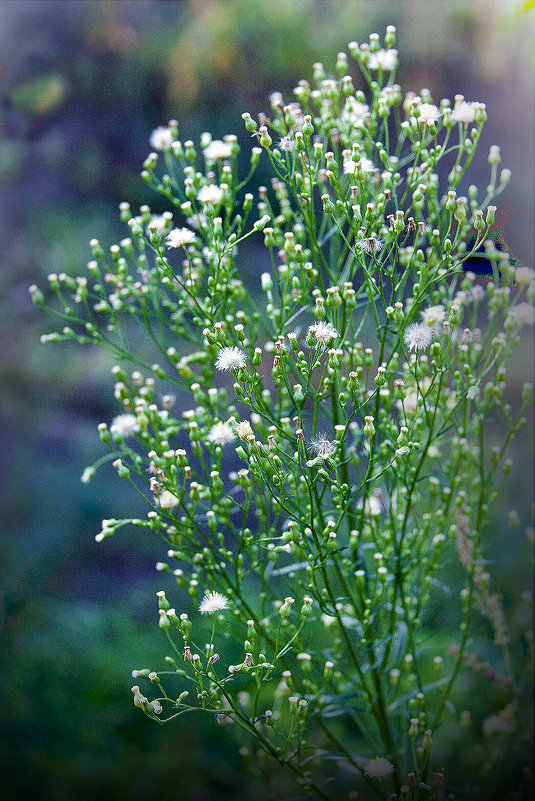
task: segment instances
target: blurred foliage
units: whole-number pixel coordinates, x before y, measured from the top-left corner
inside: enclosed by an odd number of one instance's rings
[[[330,70],[337,51],[390,23],[398,26],[398,47],[403,56],[399,82],[412,88],[429,87],[436,99],[458,92],[488,102],[489,116],[479,169],[486,176],[485,146],[499,142],[505,165],[513,169],[513,183],[503,202],[515,208],[504,233],[508,246],[524,260],[533,252],[531,164],[525,135],[532,123],[533,12],[515,15],[516,0],[435,0],[406,3],[390,0],[91,0],[71,4],[60,0],[4,0],[0,5],[0,213],[3,223],[0,229],[0,384],[2,388],[0,458],[1,581],[4,595],[1,632],[0,751],[6,798],[57,801],[68,798],[161,799],[192,801],[241,797],[243,767],[226,732],[210,722],[180,720],[168,728],[155,726],[131,706],[129,669],[143,659],[161,664],[162,649],[150,600],[162,581],[151,566],[159,554],[150,538],[131,544],[126,562],[123,536],[99,546],[93,542],[101,518],[135,511],[138,501],[105,468],[88,488],[78,482],[82,469],[101,453],[95,425],[117,412],[111,393],[110,361],[94,351],[40,347],[37,338],[48,322],[31,307],[26,286],[52,272],[77,273],[90,255],[87,242],[97,235],[105,247],[125,235],[117,214],[118,202],[151,203],[156,211],[164,210],[138,178],[151,130],[173,117],[180,121],[181,136],[194,139],[206,129],[218,136],[234,131],[246,149],[251,142],[242,130],[240,113],[265,110],[269,93],[277,88],[289,97],[297,79],[310,76],[313,61],[324,61]],[[531,445],[524,439],[516,447],[518,481],[511,483],[511,496],[496,513],[497,532],[488,556],[500,565],[506,603],[531,578],[518,541],[523,533],[506,531],[507,510],[514,505],[519,511],[523,527],[529,523],[526,499],[530,492]],[[531,343],[526,341],[527,352],[516,362],[514,383],[525,381]],[[437,629],[447,604],[430,624]]]
[[[11,101],[15,109],[35,115],[49,113],[57,109],[65,95],[66,89],[66,83],[61,75],[50,74],[37,77],[22,85],[13,87],[11,94]]]
[[[0,726],[0,758],[4,767],[3,798],[13,801],[33,796],[41,801],[66,801],[71,798],[140,801],[153,797],[167,801],[175,800],[178,784],[183,801],[200,801],[212,798],[236,798],[242,782],[238,767],[228,754],[224,762],[218,754],[225,753],[225,732],[215,724],[213,716],[171,728],[157,727],[131,705],[129,665],[137,665],[140,652],[148,661],[161,661],[161,638],[157,629],[131,614],[144,603],[141,598],[130,597],[128,609],[118,604],[96,605],[44,601],[17,610],[12,599],[7,598],[9,663],[4,657],[3,675],[9,682],[9,694],[3,699]]]

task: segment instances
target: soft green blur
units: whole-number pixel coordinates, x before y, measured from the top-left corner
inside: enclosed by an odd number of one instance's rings
[[[229,735],[211,719],[182,719],[160,728],[132,707],[130,669],[160,666],[166,646],[156,626],[156,594],[161,582],[152,565],[166,555],[155,542],[123,529],[112,542],[94,543],[101,518],[144,513],[137,499],[105,468],[88,487],[78,481],[84,467],[103,453],[95,427],[118,412],[112,393],[111,362],[100,353],[67,346],[40,346],[39,336],[51,323],[28,301],[27,286],[53,272],[79,273],[90,256],[88,240],[97,235],[105,247],[126,235],[116,212],[121,200],[163,208],[138,177],[152,130],[172,117],[179,120],[181,137],[195,139],[206,129],[218,136],[236,131],[244,148],[250,145],[239,115],[267,109],[269,92],[280,89],[288,99],[298,79],[311,76],[311,63],[322,60],[332,70],[337,51],[392,23],[397,26],[402,68],[398,77],[403,89],[429,87],[436,101],[461,91],[468,99],[486,101],[489,115],[473,172],[475,181],[486,181],[488,145],[500,144],[503,164],[513,170],[512,184],[500,200],[502,235],[511,253],[533,267],[533,53],[530,48],[535,12],[521,13],[515,0],[406,0],[77,0],[4,0],[0,5],[0,91],[3,97],[0,121],[0,305],[1,539],[3,612],[1,634],[0,745],[4,798],[49,801],[78,798],[202,801],[241,798],[244,766]],[[514,447],[514,474],[497,509],[489,554],[507,605],[518,587],[528,587],[531,577],[524,534],[532,491],[532,445],[525,435]],[[528,337],[509,378],[511,394],[532,374],[532,343]],[[520,529],[508,529],[508,510],[519,510]],[[430,623],[436,637],[445,608]]]

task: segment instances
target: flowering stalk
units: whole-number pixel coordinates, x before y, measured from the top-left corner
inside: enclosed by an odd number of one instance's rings
[[[467,716],[459,718],[457,681],[478,630],[477,614],[491,621],[496,679],[504,712],[494,730],[515,740],[522,730],[513,705],[523,687],[513,668],[504,613],[484,563],[485,529],[499,479],[511,471],[504,450],[523,424],[533,391],[527,384],[514,408],[506,396],[505,367],[519,341],[521,325],[533,323],[534,270],[515,264],[492,244],[493,201],[510,179],[505,169],[497,181],[498,147],[490,148],[491,177],[483,198],[472,184],[459,196],[486,118],[485,104],[466,102],[460,94],[435,106],[428,91],[403,95],[393,79],[398,59],[394,28],[388,27],[383,48],[377,36],[348,48],[365,84],[357,90],[346,53],[337,54],[336,78],[327,78],[322,64],[314,64],[314,84],[300,80],[292,103],[272,94],[270,116],[242,119],[256,141],[245,180],[238,177],[238,138],[201,136],[200,154],[192,141],[180,142],[176,120],[154,131],[142,178],[170,204],[163,216],[121,203],[121,216],[130,234],[107,253],[95,239],[86,277],[48,276],[60,308],[50,308],[67,325],[42,341],[74,340],[103,347],[115,356],[115,396],[122,412],[98,429],[120,478],[128,480],[150,507],[146,519],[105,520],[97,539],[105,539],[126,523],[152,530],[168,545],[167,560],[155,565],[185,611],[177,615],[162,591],[158,593],[159,621],[171,648],[166,671],[136,670],[133,674],[157,687],[161,696],[151,701],[134,685],[134,704],[161,724],[194,709],[212,713],[255,748],[289,768],[310,797],[333,798],[360,784],[378,798],[443,798],[443,780],[427,785],[431,770],[449,761],[440,740],[445,717],[462,737]],[[251,297],[239,271],[238,245],[250,236],[265,244],[267,265]],[[492,265],[493,279],[481,281],[465,264],[483,248]],[[272,185],[244,193],[262,156],[273,171]],[[438,637],[429,620],[446,597],[452,610]],[[500,445],[488,445],[488,420],[500,417],[503,435]],[[351,771],[329,776],[331,760],[318,764],[317,754],[328,755]],[[192,396],[192,407],[175,411],[173,389]],[[171,675],[185,688],[176,699],[162,687]],[[211,619],[208,645],[202,647],[203,614]],[[140,324],[146,333],[143,345],[130,346]],[[88,482],[105,457],[83,472]],[[32,286],[34,302],[44,304],[44,294]],[[459,783],[453,762],[449,782]],[[459,600],[451,594],[462,581]]]

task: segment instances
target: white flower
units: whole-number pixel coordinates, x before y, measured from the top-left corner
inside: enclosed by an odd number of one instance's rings
[[[356,245],[360,247],[364,252],[369,253],[377,253],[381,251],[384,246],[384,242],[380,239],[372,236],[357,240]]]
[[[337,620],[338,619],[334,616],[326,615],[328,614],[324,613],[320,616],[322,622],[326,628],[329,628],[335,624]]]
[[[365,512],[372,516],[379,516],[383,512],[385,508],[384,503],[382,498],[382,494],[380,489],[375,489],[371,494],[365,501]]]
[[[170,231],[166,239],[168,249],[169,248],[179,248],[191,243],[195,240],[195,233],[187,228],[183,227],[181,228],[175,228]]]
[[[254,436],[253,430],[249,421],[239,421],[235,427],[235,431],[239,438],[243,441],[247,441],[250,436]]]
[[[114,418],[110,427],[110,431],[113,437],[125,438],[130,436],[139,431],[139,425],[136,416],[132,414],[127,413],[121,414]]]
[[[357,99],[351,96],[347,99],[345,107],[342,111],[341,118],[350,122],[355,126],[358,127],[363,123],[369,111],[369,106],[356,100]]]
[[[282,150],[286,152],[291,152],[293,149],[293,142],[289,136],[283,136],[278,143],[278,147]]]
[[[485,291],[483,287],[479,285],[474,285],[470,291],[472,300],[475,302],[479,302],[483,300],[485,296]]]
[[[123,297],[118,293],[112,293],[108,296],[108,300],[112,307],[117,310],[120,310],[123,304]]]
[[[344,161],[343,164],[344,173],[353,175],[358,167],[359,169],[366,173],[373,171],[375,167],[374,163],[369,159],[365,157],[362,157],[356,162],[351,159]]]
[[[212,426],[208,434],[208,440],[214,444],[223,446],[231,442],[235,439],[235,435],[230,424],[226,422],[219,421]]]
[[[339,336],[339,334],[335,327],[329,322],[321,321],[310,326],[308,330],[307,335],[313,334],[320,345],[325,345]]]
[[[220,140],[213,140],[203,151],[205,157],[208,161],[229,158],[231,154],[231,145]]]
[[[514,324],[521,326],[525,324],[528,325],[533,325],[535,322],[535,307],[528,303],[519,303],[511,309],[508,314],[507,319]]]
[[[387,775],[393,772],[394,768],[393,764],[381,757],[377,757],[374,759],[369,761],[367,765],[365,766],[364,771],[367,776],[374,778],[379,778]]]
[[[535,271],[529,267],[523,266],[515,269],[515,279],[516,283],[520,286],[528,286],[535,278]]]
[[[420,113],[418,118],[418,122],[429,124],[435,123],[438,119],[440,115],[440,112],[436,105],[428,103],[423,103],[418,106]]]
[[[311,443],[313,449],[316,456],[320,456],[323,458],[329,458],[334,452],[336,448],[336,444],[332,441],[324,434],[318,434]]]
[[[415,350],[419,351],[424,350],[430,345],[432,338],[432,332],[428,325],[424,323],[414,323],[407,328],[404,335],[404,342],[410,351]]]
[[[423,310],[421,313],[422,318],[425,325],[432,327],[437,323],[440,323],[444,321],[446,315],[446,311],[444,305],[440,304],[438,305],[429,307]]]
[[[273,281],[270,273],[266,272],[261,274],[261,286],[262,290],[267,292],[271,289],[273,285]]]
[[[226,347],[222,348],[217,357],[215,364],[216,369],[220,371],[231,371],[245,366],[246,362],[246,356],[243,350],[236,346],[234,347]]]
[[[471,290],[459,290],[455,296],[454,301],[458,306],[462,305],[466,305],[470,303],[472,299]]]
[[[321,81],[321,89],[324,90],[327,97],[337,92],[337,81],[328,78]]]
[[[467,102],[463,100],[457,103],[451,113],[451,116],[454,121],[468,124],[469,123],[474,121],[476,110],[479,108],[480,104],[476,102]]]
[[[223,194],[223,190],[218,186],[214,184],[207,184],[200,189],[197,195],[197,199],[201,202],[204,203],[208,202],[215,206],[219,205],[221,202]]]
[[[203,598],[199,606],[199,610],[201,614],[214,614],[228,608],[228,601],[225,596],[217,592],[208,592]]]
[[[158,495],[156,499],[156,504],[160,506],[163,509],[171,509],[179,503],[178,498],[174,494],[167,490],[162,490]]]
[[[468,400],[472,400],[476,397],[478,396],[480,388],[480,383],[478,380],[476,383],[469,387],[467,391],[466,396]]]
[[[387,50],[381,49],[373,53],[370,53],[368,61],[368,65],[369,69],[374,70],[378,69],[380,67],[385,70],[393,70],[397,65],[398,61],[397,57],[399,52],[395,49],[389,49]]]
[[[162,237],[166,232],[166,230],[173,216],[169,213],[166,213],[162,215],[152,215],[150,222],[147,226],[147,231],[149,232],[152,230],[158,232]]]
[[[174,140],[173,132],[166,126],[160,126],[153,131],[150,137],[150,145],[156,150],[164,150],[169,148]]]

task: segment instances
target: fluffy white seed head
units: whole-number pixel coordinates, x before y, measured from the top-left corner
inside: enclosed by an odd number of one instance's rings
[[[139,431],[139,425],[136,416],[132,414],[127,413],[118,415],[114,418],[110,426],[110,431],[113,437],[117,436],[124,438],[131,436]]]
[[[335,327],[329,322],[321,321],[310,326],[308,330],[308,334],[314,334],[318,343],[324,346],[339,336],[339,334]]]
[[[424,323],[414,323],[407,328],[404,335],[404,341],[410,352],[413,350],[420,351],[425,350],[430,345],[432,338],[432,332],[429,326]]]
[[[213,140],[210,144],[205,147],[203,151],[205,158],[210,161],[229,158],[231,154],[231,145],[221,140]]]
[[[382,757],[376,757],[368,762],[364,769],[366,775],[371,778],[380,778],[393,772],[394,768],[393,764],[384,758]]]
[[[206,594],[201,601],[199,608],[200,613],[204,615],[209,614],[215,614],[218,612],[228,608],[228,599],[220,593],[214,591]]]
[[[226,347],[222,348],[217,357],[215,364],[216,369],[225,372],[238,369],[246,365],[246,356],[243,350],[236,346],[233,347]]]
[[[168,126],[160,126],[153,131],[150,137],[150,143],[152,148],[162,151],[170,147],[174,139],[173,133]]]
[[[195,239],[195,233],[187,228],[184,227],[180,228],[175,228],[170,231],[166,238],[167,248],[176,248],[183,247],[188,244],[191,244]]]

